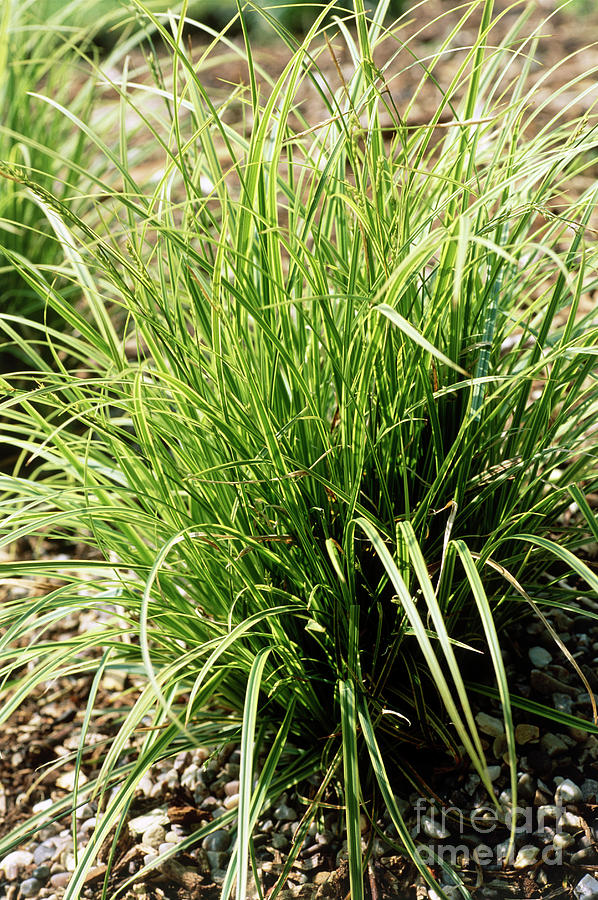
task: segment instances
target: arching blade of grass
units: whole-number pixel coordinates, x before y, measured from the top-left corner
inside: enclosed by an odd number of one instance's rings
[[[544,704],[511,692],[510,697],[511,706],[529,715],[536,716],[545,720],[552,725],[559,725],[565,728],[575,728],[593,735],[598,735],[598,726],[588,719],[566,713]],[[468,686],[470,691],[500,701],[500,694],[498,689],[483,685],[472,683]]]
[[[494,799],[494,793],[487,771],[487,767],[479,736],[471,715],[460,673],[441,618],[432,586],[428,576],[420,554],[414,549],[413,532],[409,527],[403,529],[409,544],[410,555],[416,558],[416,570],[423,580],[429,582],[424,594],[430,616],[441,627],[440,643],[447,660],[449,670],[458,690],[459,696],[465,698],[465,710],[469,727],[473,729],[470,735],[453,700],[452,691],[446,680],[421,617],[411,596],[386,545],[379,534],[366,519],[359,519],[358,523],[367,535],[380,558],[388,576],[397,592],[398,600],[403,607],[430,672],[447,711],[471,761],[487,788],[490,796]]]
[[[341,724],[342,730],[345,812],[351,893],[351,897],[357,900],[363,900],[364,894],[361,842],[360,815],[361,797],[357,744],[357,716],[353,683],[348,680],[339,682]]]
[[[467,545],[460,538],[453,542],[466,573],[478,609],[497,682],[505,728],[509,761],[510,781],[514,809],[517,805],[517,755],[515,737],[515,729],[512,714],[509,688],[498,635],[492,611],[478,571]],[[510,856],[515,841],[516,827],[515,817],[512,817],[509,845],[507,856]]]
[[[78,804],[80,776],[84,750],[93,711],[96,704],[97,694],[110,657],[110,651],[106,651],[101,659],[93,680],[89,693],[83,721],[81,727],[81,733],[75,761],[72,797],[72,813],[71,826],[73,837],[73,852],[76,862],[78,855],[77,822],[76,811]]]
[[[526,534],[515,534],[512,539],[526,542],[531,544],[537,548],[542,548],[546,550],[555,557],[559,559],[564,563],[584,581],[598,594],[598,577],[589,566],[567,548],[548,538],[540,535]]]
[[[468,373],[457,364],[448,358],[428,341],[405,319],[395,310],[385,304],[380,304],[373,308],[386,317],[408,337],[428,353],[438,359],[443,363],[468,378]]]
[[[249,844],[251,836],[251,804],[253,789],[254,765],[254,746],[257,709],[262,678],[267,658],[272,648],[266,647],[256,656],[249,674],[243,718],[241,745],[241,765],[239,779],[239,798],[237,858],[237,873],[236,896],[237,900],[246,900],[247,892],[247,876],[249,856]]]
[[[427,606],[428,614],[434,626],[434,633],[441,646],[459,698],[478,758],[485,762],[484,753],[481,742],[470,706],[465,687],[451,641],[447,632],[445,620],[440,609],[425,562],[412,527],[410,523],[400,523],[400,529],[405,540],[411,561]],[[487,776],[483,782],[489,793],[493,794],[492,783]]]
[[[266,803],[271,783],[277,769],[281,755],[285,748],[294,713],[295,705],[293,701],[287,712],[257,779],[257,784],[251,795],[251,805],[245,833],[251,835],[262,809]],[[240,846],[238,842],[233,849],[221,891],[222,900],[228,900],[234,887],[235,878],[238,871],[238,857]]]
[[[594,513],[587,500],[586,496],[577,484],[568,487],[569,492],[578,506],[596,542],[598,542],[598,515]],[[598,347],[595,349],[598,354]]]

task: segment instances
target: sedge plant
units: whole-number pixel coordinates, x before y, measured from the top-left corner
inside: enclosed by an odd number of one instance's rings
[[[432,57],[417,59],[401,22],[385,26],[385,1],[369,16],[357,0],[352,17],[338,18],[335,42],[319,41],[320,19],[299,43],[263,11],[288,51],[288,63],[274,77],[260,68],[248,37],[243,47],[206,27],[206,43],[194,54],[185,40],[186,16],[147,16],[172,56],[172,70],[156,87],[124,77],[113,84],[122,109],[139,109],[157,158],[153,188],[142,190],[127,164],[126,127],[121,129],[122,152],[109,157],[122,178],[96,201],[110,212],[111,229],[99,232],[65,202],[23,179],[49,217],[58,217],[69,249],[67,289],[5,246],[4,255],[68,328],[47,329],[53,361],[32,389],[10,392],[2,405],[5,440],[22,452],[13,474],[2,477],[2,547],[21,539],[83,539],[100,553],[94,561],[2,561],[5,577],[55,574],[57,586],[45,595],[5,602],[1,610],[2,722],[47,678],[87,672],[92,686],[76,766],[86,765],[85,737],[104,672],[115,667],[129,674],[139,691],[88,785],[0,841],[0,851],[93,794],[104,799],[94,835],[79,857],[65,900],[77,898],[95,858],[109,837],[114,851],[138,782],[153,763],[189,747],[235,741],[241,745],[240,806],[186,838],[186,846],[230,822],[236,838],[221,896],[245,898],[254,827],[261,812],[285,789],[319,774],[322,785],[301,823],[276,893],[281,887],[328,784],[342,786],[353,900],[365,896],[360,817],[383,802],[396,828],[400,847],[433,884],[396,799],[410,751],[426,746],[437,759],[467,758],[493,797],[482,741],[473,718],[469,672],[485,665],[503,708],[515,804],[516,762],[511,696],[501,653],[501,629],[516,616],[571,604],[562,579],[572,575],[592,593],[598,584],[580,549],[598,529],[584,495],[596,489],[597,323],[581,302],[595,284],[596,253],[591,224],[598,190],[584,178],[598,147],[593,119],[570,120],[565,91],[561,113],[547,115],[529,80],[537,38],[525,36],[525,10],[501,42],[494,41],[492,0],[470,4]],[[206,89],[203,76],[222,56],[236,55],[245,68],[245,83],[216,95]],[[105,613],[96,629],[55,645],[50,630],[66,613],[81,607]],[[353,74],[336,79],[322,62],[342,44]],[[412,124],[419,95],[431,89],[439,100],[431,120]],[[395,85],[416,67],[421,78],[410,102],[398,104]],[[456,63],[450,84],[438,82],[439,61],[451,52]],[[67,299],[77,289],[96,312],[86,320]],[[457,35],[474,21],[479,32],[473,46],[462,48]],[[314,121],[301,101],[315,95],[326,114]],[[134,762],[121,760],[131,740],[139,741]],[[581,514],[570,522],[562,516],[575,499]]]

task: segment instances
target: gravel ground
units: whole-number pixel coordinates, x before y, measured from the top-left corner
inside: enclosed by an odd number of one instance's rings
[[[515,627],[506,642],[505,660],[512,690],[529,709],[514,708],[519,759],[517,817],[519,825],[514,851],[508,856],[508,822],[513,813],[504,730],[497,701],[480,696],[475,718],[483,738],[499,813],[493,808],[477,774],[459,761],[447,772],[420,770],[418,790],[403,793],[402,811],[414,837],[447,860],[459,862],[464,879],[477,898],[556,897],[598,898],[598,734],[587,734],[570,717],[591,718],[591,699],[575,671],[566,662],[542,623],[530,622],[520,634]],[[220,748],[199,748],[160,762],[141,780],[117,848],[107,896],[111,897],[147,863],[156,864],[151,873],[119,895],[140,900],[216,900],[234,839],[234,825],[215,830],[198,845],[179,852],[172,849],[196,830],[237,806],[240,753],[231,743]],[[90,683],[88,677],[73,677],[46,684],[4,729],[0,738],[0,832],[4,834],[31,814],[42,812],[72,789],[75,775],[69,756],[76,749]],[[0,900],[35,897],[59,900],[75,866],[74,837],[70,816],[42,827],[0,861]],[[312,824],[280,900],[344,900],[348,891],[345,836],[341,814],[332,809]],[[434,900],[434,893],[427,890],[396,851],[394,827],[384,813],[372,823],[363,816],[363,842],[372,849],[368,874],[371,900],[399,897]],[[259,820],[255,841],[260,886],[266,897],[282,868],[313,784],[281,795]],[[598,603],[580,595],[570,583],[572,611],[553,610],[548,617],[594,689],[598,690],[598,624],[592,625],[583,611],[598,611]],[[113,733],[116,709],[131,704],[136,691],[117,671],[104,677],[99,708],[107,711],[95,719],[86,744],[100,744]],[[97,822],[97,803],[81,804],[76,814],[76,839],[79,852],[84,849]],[[101,897],[109,848],[107,844],[89,875],[81,897],[91,900]],[[54,639],[59,640],[93,626],[89,613],[65,617]],[[556,725],[530,713],[529,701],[552,706],[562,721]],[[92,755],[81,775],[80,788],[98,771]],[[26,589],[9,585],[4,589],[12,593]],[[449,883],[448,897],[459,896]],[[64,758],[64,766],[48,765]]]

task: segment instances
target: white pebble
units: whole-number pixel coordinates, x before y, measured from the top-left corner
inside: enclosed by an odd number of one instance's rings
[[[236,808],[239,804],[239,794],[232,794],[234,795],[227,796],[224,800],[223,804],[226,809],[231,809]]]
[[[185,787],[192,791],[195,790],[198,783],[200,770],[198,764],[193,763],[185,768],[180,778],[181,787]]]
[[[565,779],[557,786],[555,793],[555,803],[558,805],[565,806],[571,804],[576,804],[582,802],[583,798],[582,792],[578,786],[570,779]]]
[[[35,803],[32,807],[32,812],[36,814],[48,810],[53,804],[53,800],[49,798]]]
[[[142,839],[142,843],[147,846],[152,848],[156,848],[165,841],[166,832],[164,826],[154,823],[143,832]]]
[[[574,889],[574,893],[578,900],[598,900],[598,881],[593,876],[586,874],[578,883]]]
[[[135,836],[144,834],[151,826],[156,825],[164,826],[169,824],[168,816],[160,809],[145,815],[139,816],[130,820],[128,826],[131,833]]]
[[[141,792],[145,798],[149,798],[151,796],[151,792],[154,786],[153,782],[149,775],[150,774],[145,773],[138,783],[137,787],[137,791]]]
[[[432,838],[440,840],[448,838],[450,834],[447,830],[442,827],[440,823],[436,822],[435,817],[426,816],[422,816],[421,823],[421,828],[426,835]]]
[[[157,847],[159,856],[162,856],[173,851],[173,844],[168,842],[163,842]]]
[[[526,868],[534,864],[537,859],[539,852],[539,848],[532,845],[528,845],[521,848],[518,853],[514,863],[514,868],[519,869]]]
[[[584,819],[567,811],[561,815],[559,822],[560,828],[568,832],[584,831]]]
[[[554,835],[552,843],[557,850],[567,849],[569,847],[575,842],[575,838],[572,835],[564,833],[558,833]]]
[[[15,850],[4,857],[0,863],[0,870],[4,871],[7,880],[14,881],[18,876],[20,870],[32,864],[34,860],[33,854],[28,851],[22,850]]]
[[[60,775],[55,782],[57,787],[58,787],[71,793],[74,789],[76,783],[78,788],[84,785],[88,779],[80,770],[77,780],[75,778],[75,769]]]

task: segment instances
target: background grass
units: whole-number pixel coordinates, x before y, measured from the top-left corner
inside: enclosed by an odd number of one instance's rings
[[[139,25],[147,24],[139,14],[134,3],[123,0],[92,0],[87,4],[82,4],[77,0],[71,0],[70,7],[67,17],[72,27],[83,28],[93,27],[101,43],[110,44],[115,40],[118,29],[135,22]],[[285,26],[294,31],[307,31],[325,4],[317,2],[306,2],[300,0],[288,3],[261,2],[257,4],[279,19]],[[237,4],[232,0],[219,3],[214,0],[192,0],[187,4],[188,16],[219,28],[224,27],[237,12]],[[65,4],[60,0],[40,0],[36,5],[36,14],[42,22],[65,11]],[[262,18],[246,11],[248,26],[260,30],[262,38],[267,38],[270,33]],[[399,15],[404,5],[402,0],[390,0],[389,15]],[[345,3],[339,3],[333,11],[340,15],[351,14],[351,8]],[[145,4],[148,9],[159,12],[164,6],[157,0]],[[98,19],[106,21],[100,29],[96,29]]]

